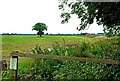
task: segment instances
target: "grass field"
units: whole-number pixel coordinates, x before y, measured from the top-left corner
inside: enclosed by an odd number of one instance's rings
[[[115,36],[116,37],[107,38],[104,36],[58,36],[47,36],[39,37],[36,35],[3,35],[2,38],[2,51],[3,59],[7,59],[9,62],[10,56],[10,52],[12,51],[19,50],[17,51],[24,53],[22,52],[37,54],[57,55],[62,56],[71,56],[76,57],[91,58],[116,60],[120,60],[120,49],[119,45],[120,45],[119,37]],[[31,80],[38,79],[49,79],[51,80],[56,79],[54,80],[61,79],[115,79],[120,80],[119,75],[120,77],[120,72],[119,74],[120,69],[119,65],[113,65],[98,63],[100,64],[89,62],[70,61],[62,60],[55,60],[45,59],[29,58],[21,57],[23,58],[19,58],[18,69],[18,75],[17,73],[18,79],[33,79]],[[9,67],[10,65],[8,61],[8,67],[7,69],[2,71],[3,79],[11,79],[12,72],[11,71]],[[52,50],[44,49],[45,48],[53,48]]]
[[[77,36],[47,36],[39,37],[36,35],[2,35],[2,53],[3,59],[8,59],[9,57],[10,52],[13,51],[17,50],[21,52],[32,52],[32,47],[33,49],[36,45],[40,45],[42,49],[43,48],[52,48],[52,44],[56,44],[54,43],[59,42],[61,46],[62,44],[63,46],[63,42],[62,38],[65,40],[67,45],[75,45],[79,43],[84,41],[85,42],[93,42],[98,40],[98,38],[91,38],[87,37],[83,36],[85,37]]]

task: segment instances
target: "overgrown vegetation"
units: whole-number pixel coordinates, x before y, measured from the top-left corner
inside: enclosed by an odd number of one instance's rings
[[[26,60],[20,63],[19,62],[18,75],[18,79],[32,79],[30,80],[39,79],[53,80],[64,79],[102,79],[109,79],[120,80],[120,66],[118,65],[114,65],[106,64],[98,63],[100,64],[89,62],[70,61],[62,60],[56,60],[42,59],[34,58],[34,59],[27,61]],[[53,46],[53,48],[49,50],[50,49],[44,48],[46,49],[41,49],[41,47],[37,45],[33,50],[33,53],[36,54],[47,54],[51,55],[68,56],[78,57],[95,58],[107,59],[116,60],[120,60],[120,42],[118,37],[114,37],[114,38],[102,40],[99,40],[93,43],[88,43],[84,42],[79,44],[76,46],[66,46],[66,43],[64,39],[63,40],[64,44],[61,46],[57,41]],[[10,79],[10,71],[9,69],[5,71],[4,70],[2,74],[4,79]]]

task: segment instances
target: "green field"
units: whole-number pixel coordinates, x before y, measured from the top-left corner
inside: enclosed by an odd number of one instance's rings
[[[52,48],[52,45],[56,43],[57,42],[61,43],[59,44],[62,45],[63,45],[63,41],[62,38],[66,41],[66,45],[75,45],[79,44],[79,43],[84,41],[85,42],[93,42],[98,40],[98,38],[91,38],[87,37],[83,36],[85,37],[77,36],[47,36],[39,37],[36,35],[2,35],[2,51],[3,59],[7,59],[8,58],[11,51],[15,51],[17,50],[21,52],[25,52],[29,53],[32,52],[32,48],[33,48],[37,45],[41,46],[41,48]]]
[[[3,35],[2,38],[2,51],[3,59],[7,59],[9,61],[10,57],[10,52],[12,51],[19,50],[17,51],[24,53],[22,52],[37,54],[57,55],[62,56],[66,56],[79,57],[88,58],[105,59],[116,60],[120,61],[120,40],[118,36],[107,38],[104,36],[48,36],[38,37],[37,35]],[[27,58],[21,57],[23,58],[19,58],[18,69],[18,75],[17,73],[18,79],[36,80],[35,79],[55,80],[62,79],[98,79],[103,80],[109,79],[120,80],[120,66],[116,64],[105,64],[101,63],[85,62],[76,61],[56,60],[45,59],[31,58]],[[2,71],[2,77],[4,79],[11,79],[12,72],[11,71],[9,67],[10,67],[10,65],[8,61],[8,67],[7,69]],[[53,48],[52,50],[44,49],[46,48]]]

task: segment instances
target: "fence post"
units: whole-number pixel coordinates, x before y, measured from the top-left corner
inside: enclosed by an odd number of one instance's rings
[[[11,77],[13,78],[11,79],[17,81],[17,76],[18,64],[18,56],[12,56],[10,59],[10,68],[12,72]]]

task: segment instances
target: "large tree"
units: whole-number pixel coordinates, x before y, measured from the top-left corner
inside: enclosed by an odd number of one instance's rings
[[[47,32],[47,28],[46,24],[42,23],[38,22],[40,23],[37,23],[34,25],[32,30],[34,30],[38,31],[37,34],[38,36],[39,34],[41,38],[44,33],[43,31],[46,30]]]
[[[64,19],[60,22],[64,24],[64,23],[68,22],[68,21],[71,17],[71,15],[76,14],[81,21],[80,20],[80,24],[77,28],[78,31],[83,30],[88,27],[94,22],[95,19],[98,25],[103,25],[104,29],[104,32],[112,31],[114,33],[120,33],[120,18],[119,13],[120,15],[120,2],[80,2],[80,0],[75,0],[77,1],[71,0],[59,0],[59,1],[60,2],[59,9],[63,11],[61,14],[61,18],[62,18]]]

